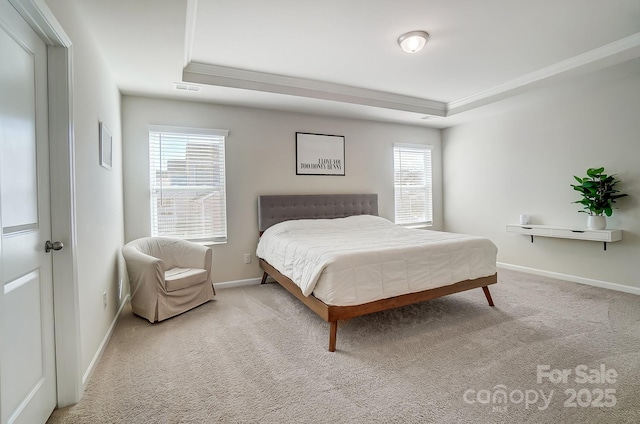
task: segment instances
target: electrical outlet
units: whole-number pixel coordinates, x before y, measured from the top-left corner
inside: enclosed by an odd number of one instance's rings
[[[118,285],[118,299],[120,300],[122,299],[122,295],[123,281],[124,280],[120,279]]]
[[[105,292],[107,291],[103,292],[103,303],[105,310],[107,307],[107,292]]]
[[[244,253],[244,264],[250,264],[251,262],[251,255],[250,253],[246,253],[245,255]]]

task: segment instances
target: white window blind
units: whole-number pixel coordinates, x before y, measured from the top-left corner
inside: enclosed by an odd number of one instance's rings
[[[149,128],[149,146],[152,236],[167,236],[196,241],[226,242],[227,238],[225,180],[225,137],[228,131],[162,127],[153,127]]]
[[[394,144],[394,177],[395,199],[395,223],[402,225],[432,225],[432,169],[431,146],[402,144]]]

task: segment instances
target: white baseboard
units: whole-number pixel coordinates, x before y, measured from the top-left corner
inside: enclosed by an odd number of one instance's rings
[[[214,283],[214,289],[222,289],[236,287],[244,286],[257,285],[261,283],[261,278],[254,278],[250,279],[238,280],[224,282]]]
[[[621,284],[592,279],[571,275],[521,266],[498,262],[497,266],[501,268],[523,272],[572,282],[598,287],[623,292],[640,295],[640,288],[628,286]]]
[[[103,353],[113,333],[116,324],[125,306],[129,299],[130,295],[128,293],[122,301],[118,311],[115,316],[107,332],[94,356],[82,378],[83,392],[85,388],[86,390],[86,385],[90,378],[95,368],[95,367]]]

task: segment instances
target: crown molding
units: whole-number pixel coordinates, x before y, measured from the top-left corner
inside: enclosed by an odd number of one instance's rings
[[[422,114],[431,117],[447,117],[484,106],[551,83],[561,78],[610,66],[640,57],[640,32],[630,36],[525,75],[485,91],[447,103],[421,98],[321,81],[227,67],[190,61],[183,70],[182,81],[201,84],[267,92],[355,104]],[[198,0],[189,0],[195,10]],[[185,59],[190,59],[190,41],[187,53]]]
[[[187,66],[191,62],[193,47],[193,43],[195,35],[197,16],[198,0],[187,0],[186,13],[185,32],[184,55],[184,62],[183,66]]]
[[[447,117],[513,96],[527,90],[535,88],[548,83],[557,78],[568,76],[582,72],[600,69],[640,57],[640,33],[635,34],[619,40],[536,71],[522,76],[511,81],[488,90],[451,102],[447,103]]]
[[[188,82],[268,92],[342,102],[417,113],[442,117],[446,116],[446,104],[442,102],[385,92],[320,81],[226,67],[202,63],[191,62],[183,70],[183,81]]]

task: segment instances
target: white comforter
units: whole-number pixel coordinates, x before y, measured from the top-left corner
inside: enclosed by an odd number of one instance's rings
[[[491,241],[485,238],[474,236],[400,227],[383,218],[369,215],[361,215],[346,218],[288,221],[272,226],[263,233],[257,248],[257,256],[265,260],[298,285],[305,296],[312,294],[327,304],[343,306],[355,305],[404,294],[452,284],[459,281],[493,275],[496,271],[497,248]]]

